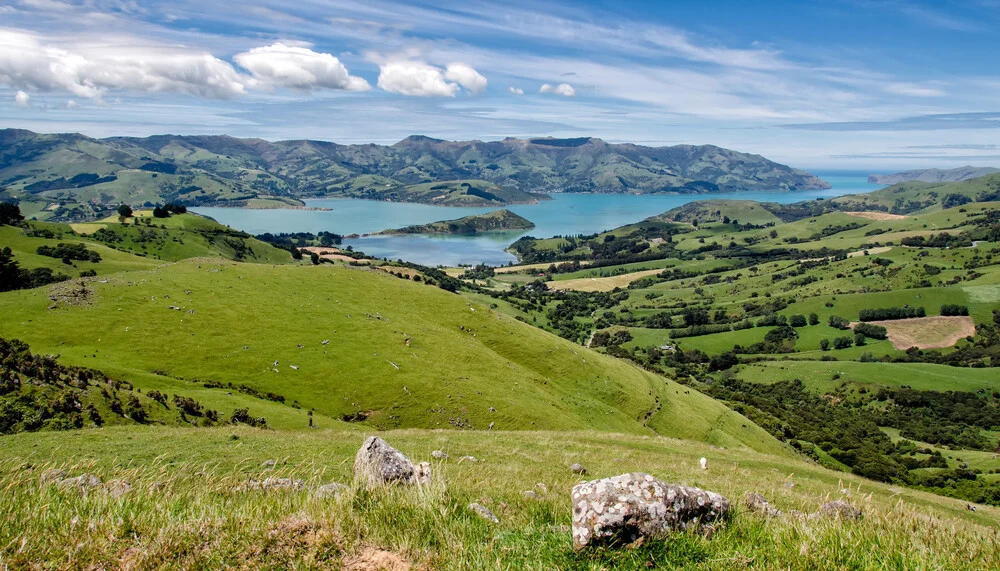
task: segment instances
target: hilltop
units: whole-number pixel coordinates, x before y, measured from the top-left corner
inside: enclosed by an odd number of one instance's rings
[[[422,225],[415,225],[393,230],[386,230],[379,234],[438,234],[469,235],[486,232],[518,231],[531,229],[535,227],[534,223],[507,209],[503,209],[480,215],[473,215],[453,220],[440,221]]]
[[[135,206],[179,202],[187,205],[284,206],[305,198],[342,197],[471,206],[496,206],[545,200],[550,192],[658,193],[706,193],[726,191],[830,188],[828,184],[808,173],[752,155],[709,145],[658,147],[608,143],[596,138],[564,139],[507,139],[492,142],[474,141],[452,142],[413,135],[393,145],[347,145],[307,140],[273,142],[224,136],[156,136],[144,138],[118,137],[98,140],[77,134],[45,134],[9,129],[0,131],[0,198],[20,199],[28,216],[70,221],[96,217],[122,202]]]
[[[934,168],[906,171],[893,174],[873,174],[868,177],[868,183],[890,185],[910,181],[918,181],[931,183],[952,182],[960,182],[1000,172],[998,168],[965,166],[952,169],[943,170]]]

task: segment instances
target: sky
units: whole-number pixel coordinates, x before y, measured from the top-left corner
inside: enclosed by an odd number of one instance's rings
[[[91,135],[218,134],[269,139],[318,139],[344,143],[392,143],[414,133],[452,140],[589,136],[648,145],[712,144],[758,154],[801,168],[888,171],[915,168],[1000,165],[1000,0],[934,2],[861,0],[713,2],[679,0],[640,2],[459,1],[247,0],[0,0],[0,126]]]

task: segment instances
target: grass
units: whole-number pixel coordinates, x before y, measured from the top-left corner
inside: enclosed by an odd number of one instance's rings
[[[909,386],[916,390],[957,391],[974,392],[982,388],[988,391],[1000,390],[1000,379],[994,369],[958,368],[945,365],[918,363],[862,363],[854,361],[794,361],[790,360],[758,363],[738,366],[737,376],[742,380],[759,383],[767,383],[798,378],[809,388],[818,392],[830,392],[847,381],[866,385]],[[830,351],[834,356],[839,352]]]
[[[61,305],[53,310],[46,288],[0,294],[0,335],[27,341],[35,352],[59,354],[62,363],[115,370],[142,388],[154,371],[158,383],[173,383],[172,393],[192,387],[192,381],[243,384],[284,395],[286,401],[334,418],[359,415],[376,427],[471,428],[586,430],[662,434],[782,454],[786,448],[756,426],[744,429],[745,419],[699,392],[684,393],[676,384],[625,362],[593,352],[439,288],[399,279],[380,271],[342,266],[279,266],[193,259],[151,270],[111,276],[106,283],[89,282],[93,299],[86,305]]]
[[[0,508],[0,559],[13,569],[43,562],[69,569],[124,565],[133,568],[244,568],[250,561],[255,568],[341,568],[355,556],[378,548],[420,568],[463,569],[741,569],[749,566],[761,569],[986,569],[1000,565],[996,509],[984,507],[970,513],[962,502],[911,490],[898,490],[798,461],[656,437],[534,432],[393,431],[381,435],[415,460],[430,459],[430,450],[444,449],[452,458],[433,462],[434,482],[424,489],[350,490],[335,499],[320,499],[305,491],[239,491],[250,478],[299,477],[312,486],[331,481],[350,483],[352,459],[365,434],[355,430],[263,431],[245,428],[159,429],[138,427],[9,436],[0,450],[0,485],[6,492]],[[571,548],[569,490],[579,480],[567,467],[581,461],[595,478],[642,470],[666,480],[720,492],[734,501],[734,516],[710,538],[683,533],[631,549],[597,549],[575,554]],[[763,520],[743,510],[738,501],[748,491],[762,492],[778,509],[813,511],[822,503],[845,495],[866,513],[860,522],[794,519]],[[118,499],[101,492],[82,494],[38,483],[40,474],[49,466],[96,474],[105,481],[125,479],[133,488]],[[467,509],[470,502],[486,504],[501,521],[488,524]],[[481,463],[456,462],[460,455],[475,455]],[[708,471],[697,468],[700,456],[708,457]],[[521,492],[531,489],[539,499],[526,499]],[[265,460],[275,460],[274,469],[261,466]]]

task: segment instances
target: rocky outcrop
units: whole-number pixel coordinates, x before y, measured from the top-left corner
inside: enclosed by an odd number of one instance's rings
[[[835,500],[822,505],[817,513],[811,517],[820,516],[831,518],[853,521],[862,518],[862,511],[855,506],[843,500]]]
[[[574,549],[580,549],[594,545],[630,543],[638,539],[662,537],[673,531],[704,528],[722,519],[730,510],[730,501],[719,494],[695,488],[669,484],[645,473],[633,473],[579,484],[572,489],[572,534]]]

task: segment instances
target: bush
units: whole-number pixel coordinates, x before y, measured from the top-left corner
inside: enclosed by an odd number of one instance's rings
[[[820,322],[818,315],[815,313],[810,313],[808,317],[808,321],[809,325],[818,325]]]
[[[840,350],[852,347],[854,343],[854,339],[850,337],[836,337],[833,342],[834,349]]]
[[[845,318],[835,315],[831,315],[828,320],[829,325],[834,328],[844,330],[848,329],[850,325],[850,321]]]
[[[88,250],[84,244],[74,244],[60,243],[56,246],[39,246],[36,250],[37,254],[49,257],[62,259],[65,263],[68,260],[74,260],[97,263],[101,261],[101,256],[96,252]]]
[[[854,328],[854,332],[868,338],[878,339],[883,340],[887,338],[887,331],[885,327],[866,323],[859,323]]]
[[[792,327],[803,327],[807,325],[807,318],[803,315],[793,315],[789,317],[789,325]]]
[[[822,351],[826,351],[829,350],[830,346],[830,342],[829,340],[824,338],[825,339],[821,339],[820,343],[820,347]]]
[[[915,308],[906,306],[908,307],[877,308],[879,309],[861,309],[859,312],[859,321],[876,321],[906,319],[926,316],[926,310],[922,307]]]
[[[968,306],[953,304],[946,304],[941,306],[940,313],[943,316],[968,316],[969,314]]]

